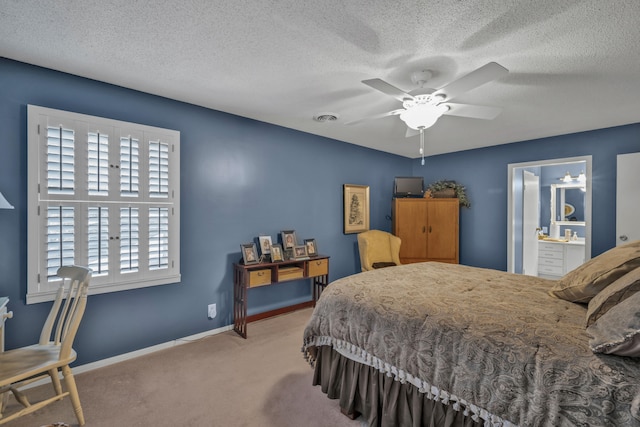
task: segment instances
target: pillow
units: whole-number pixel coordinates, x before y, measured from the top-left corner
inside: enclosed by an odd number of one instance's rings
[[[640,357],[640,309],[640,292],[637,292],[632,295],[612,308],[603,315],[593,324],[586,329],[587,333],[591,336],[589,343],[591,350],[595,353],[613,354],[621,356]]]
[[[590,326],[609,310],[616,305],[640,290],[640,268],[637,268],[624,275],[598,293],[588,304],[587,317],[586,326]]]
[[[553,296],[572,302],[587,303],[603,289],[628,272],[640,266],[640,240],[613,248],[590,260],[563,276],[549,292]]]

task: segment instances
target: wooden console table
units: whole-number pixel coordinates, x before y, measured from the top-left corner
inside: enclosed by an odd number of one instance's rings
[[[328,286],[329,262],[329,256],[320,255],[304,260],[289,260],[281,262],[252,264],[246,265],[239,263],[234,263],[234,329],[242,338],[247,338],[247,292],[249,288],[268,285],[292,280],[311,279],[313,300],[309,303],[315,304],[325,286]],[[282,310],[274,310],[273,315],[280,314]],[[268,314],[261,317],[269,317]]]

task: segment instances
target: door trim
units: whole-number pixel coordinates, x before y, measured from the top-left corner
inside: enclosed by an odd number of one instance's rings
[[[515,199],[514,195],[516,180],[514,180],[516,171],[521,168],[525,168],[543,166],[550,166],[568,163],[585,162],[585,174],[587,178],[586,184],[585,205],[585,220],[587,223],[585,227],[585,262],[591,258],[592,196],[592,155],[584,156],[534,161],[519,163],[508,164],[507,211],[508,209],[507,228],[507,272],[514,272],[515,266],[515,244],[514,225]]]

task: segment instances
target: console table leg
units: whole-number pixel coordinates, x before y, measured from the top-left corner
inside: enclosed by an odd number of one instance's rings
[[[318,276],[313,278],[313,303],[314,307],[322,292],[327,285],[328,283],[328,275],[321,275],[323,276]]]
[[[243,276],[243,272],[236,269],[234,275],[234,331],[238,333],[242,337],[246,339],[247,337],[247,302],[246,295],[247,291]]]

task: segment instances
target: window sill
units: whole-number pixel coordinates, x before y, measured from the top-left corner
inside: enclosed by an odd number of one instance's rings
[[[109,284],[89,285],[88,291],[88,295],[95,295],[114,292],[144,288],[154,286],[179,283],[181,280],[181,275],[180,274],[173,276],[168,276],[161,279],[137,280],[134,282],[123,282],[116,284]],[[57,289],[50,290],[33,293],[27,295],[26,300],[27,304],[32,304],[50,301],[54,300],[56,295]]]

